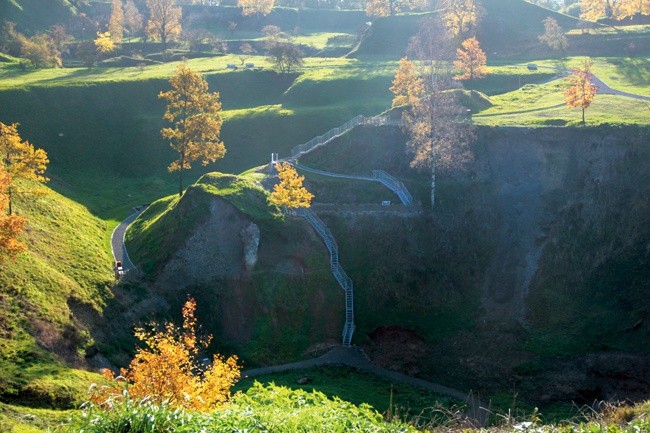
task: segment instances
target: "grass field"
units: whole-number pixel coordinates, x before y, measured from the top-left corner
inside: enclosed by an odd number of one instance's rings
[[[570,110],[565,106],[563,94],[565,85],[561,79],[546,84],[538,85],[526,85],[522,89],[505,94],[492,97],[493,106],[473,116],[474,123],[483,125],[534,126],[538,125],[557,126],[578,125],[581,121],[581,109]],[[638,124],[645,125],[650,124],[650,107],[647,101],[612,95],[597,95],[593,103],[586,111],[586,121],[588,125],[611,124]]]
[[[305,370],[301,370],[243,379],[236,384],[234,390],[244,392],[256,382],[266,385],[272,383],[279,386],[308,391],[313,389],[322,392],[329,397],[337,397],[357,405],[368,404],[381,413],[388,413],[392,398],[392,411],[406,417],[411,417],[422,414],[424,419],[435,416],[435,410],[441,406],[448,409],[462,407],[464,403],[452,398],[398,383],[394,383],[348,367],[336,366],[327,366]],[[309,378],[309,383],[302,385],[296,383],[297,379],[305,376]]]

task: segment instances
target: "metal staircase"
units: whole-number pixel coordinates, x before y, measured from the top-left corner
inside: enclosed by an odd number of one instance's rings
[[[345,322],[342,337],[342,344],[345,346],[350,346],[355,327],[354,320],[354,309],[353,282],[340,265],[338,247],[336,242],[331,232],[320,218],[309,208],[299,208],[292,212],[296,215],[306,219],[323,240],[330,255],[330,268],[333,275],[345,293]]]
[[[398,195],[400,199],[405,206],[409,206],[413,203],[413,199],[411,195],[403,183],[387,173],[382,170],[373,170],[373,180],[381,183]]]

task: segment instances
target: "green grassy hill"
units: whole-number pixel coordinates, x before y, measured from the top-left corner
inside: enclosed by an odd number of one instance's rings
[[[43,31],[52,25],[68,23],[66,22],[75,15],[76,9],[70,0],[0,0],[0,17],[2,17],[2,21],[10,21],[15,23],[21,31],[34,32]]]
[[[47,188],[40,190],[34,185],[24,185],[27,192],[16,200],[13,211],[28,218],[28,225],[22,238],[29,250],[18,256],[16,261],[6,260],[0,268],[0,320],[0,400],[43,407],[74,407],[85,399],[85,391],[93,375],[89,373],[68,369],[70,365],[84,366],[86,350],[93,345],[89,319],[100,314],[112,296],[110,289],[113,282],[112,259],[105,246],[106,226],[104,222],[94,217],[82,206]]]

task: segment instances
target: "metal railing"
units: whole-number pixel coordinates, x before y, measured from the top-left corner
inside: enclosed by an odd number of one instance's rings
[[[291,151],[291,158],[296,158],[307,153],[320,146],[326,144],[333,139],[342,135],[359,125],[370,125],[374,126],[389,125],[401,125],[401,120],[387,114],[383,114],[372,117],[366,117],[362,115],[356,116],[344,124],[338,127],[332,129],[320,136],[315,137],[307,142],[294,147]]]
[[[354,307],[353,282],[340,265],[339,258],[338,246],[331,232],[320,218],[309,208],[299,208],[291,212],[295,215],[300,216],[306,219],[323,240],[330,255],[330,268],[333,275],[344,291],[345,295],[345,321],[342,336],[342,344],[345,346],[350,346],[355,327],[354,320]]]
[[[412,196],[402,182],[382,170],[373,170],[373,180],[381,183],[394,192],[400,199],[405,206],[410,206],[413,202],[413,198]]]

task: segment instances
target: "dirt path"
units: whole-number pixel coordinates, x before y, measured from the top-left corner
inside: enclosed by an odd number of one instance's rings
[[[346,365],[375,375],[391,381],[403,383],[422,389],[452,397],[467,403],[468,407],[467,416],[482,424],[487,417],[487,411],[483,408],[478,400],[472,393],[468,393],[400,373],[380,367],[372,363],[360,348],[354,347],[337,346],[319,358],[285,364],[242,371],[242,377],[253,377],[295,370],[302,370],[325,365]]]

